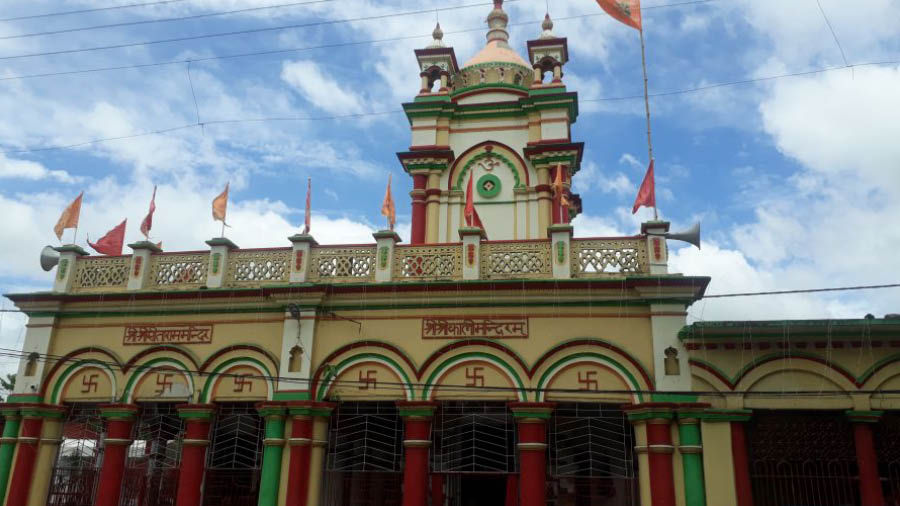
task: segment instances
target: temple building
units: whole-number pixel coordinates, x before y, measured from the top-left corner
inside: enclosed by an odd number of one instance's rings
[[[50,291],[7,295],[29,316],[14,393],[0,407],[4,422],[0,448],[0,497],[6,506],[389,506],[705,506],[884,506],[900,504],[900,319],[871,318],[855,320],[687,322],[687,308],[704,297],[710,278],[669,272],[666,221],[648,221],[630,237],[576,238],[570,221],[580,210],[580,198],[568,189],[579,171],[584,146],[570,135],[578,114],[578,95],[566,87],[567,40],[555,34],[549,15],[522,55],[510,43],[502,0],[488,14],[487,44],[461,67],[438,26],[431,43],[416,52],[421,91],[405,106],[412,142],[397,158],[413,182],[411,242],[405,245],[393,231],[376,232],[370,245],[319,245],[312,235],[297,234],[265,249],[242,249],[224,237],[211,239],[203,251],[163,252],[150,242],[133,243],[127,256],[90,256],[76,245],[60,246]],[[480,227],[465,219],[466,188],[471,181]]]

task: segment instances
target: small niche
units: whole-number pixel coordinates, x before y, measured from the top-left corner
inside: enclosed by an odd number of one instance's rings
[[[299,345],[295,345],[290,351],[288,369],[289,372],[300,372],[302,365],[303,349]]]
[[[24,373],[26,377],[34,376],[36,372],[38,357],[39,359],[39,353],[33,352],[28,355]]]
[[[670,347],[664,350],[665,355],[664,366],[665,375],[670,376],[675,376],[680,375],[680,365],[678,357],[678,351],[674,347]]]

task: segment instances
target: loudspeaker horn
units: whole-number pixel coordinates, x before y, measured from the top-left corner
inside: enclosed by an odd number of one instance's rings
[[[698,222],[693,225],[690,229],[677,233],[670,233],[666,234],[667,239],[671,239],[683,241],[694,245],[699,249],[701,248],[700,235],[700,223]]]
[[[48,245],[43,248],[40,255],[40,264],[44,271],[48,271],[52,270],[54,266],[58,265],[60,254],[52,246]]]

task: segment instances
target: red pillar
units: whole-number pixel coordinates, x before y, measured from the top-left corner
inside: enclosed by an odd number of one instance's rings
[[[546,506],[546,468],[547,464],[546,453],[546,424],[550,417],[554,404],[550,403],[533,403],[520,402],[509,404],[517,423],[519,459],[520,463],[519,484],[519,505],[524,506]]]
[[[753,499],[749,471],[749,462],[745,429],[745,421],[731,421],[731,441],[736,493],[737,499],[737,506],[753,506]]]
[[[33,475],[40,437],[43,419],[36,411],[39,406],[25,405],[22,410],[23,417],[14,467],[7,496],[6,506],[26,506]]]
[[[871,411],[865,412],[851,411],[847,414],[853,424],[855,447],[859,472],[860,488],[860,497],[862,506],[886,506],[880,479],[871,425],[877,423],[882,413]]]
[[[132,429],[135,416],[139,406],[127,404],[112,404],[99,407],[101,415],[106,421],[107,435],[103,441],[104,447],[103,461],[99,476],[99,482],[94,504],[98,506],[118,506],[122,487],[127,451],[132,442]]]
[[[425,242],[426,226],[426,210],[425,191],[427,179],[427,174],[413,174],[412,207],[411,240],[411,244],[421,244]]]
[[[289,477],[286,496],[286,506],[306,506],[308,494],[310,475],[310,460],[312,440],[312,431],[313,423],[310,408],[313,403],[305,402],[288,403],[289,412],[292,416],[291,433],[289,443],[290,447],[289,468]]]
[[[397,403],[400,415],[404,420],[404,466],[402,506],[425,506],[427,500],[428,470],[428,450],[431,445],[431,420],[436,404],[431,402],[402,401]]]
[[[648,459],[652,484],[652,506],[675,506],[674,475],[672,462],[674,449],[671,438],[670,419],[650,419],[647,424]]]
[[[178,406],[179,416],[185,420],[185,436],[183,440],[181,465],[175,506],[201,506],[202,488],[205,470],[206,454],[209,443],[209,431],[215,409],[215,405],[207,404],[184,404]]]
[[[518,476],[515,474],[508,474],[507,479],[505,497],[505,501],[504,506],[518,506]]]
[[[431,506],[443,506],[445,501],[444,488],[444,474],[431,474]]]

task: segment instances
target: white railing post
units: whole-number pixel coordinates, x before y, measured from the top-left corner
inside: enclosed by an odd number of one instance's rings
[[[79,257],[87,256],[90,254],[77,245],[71,244],[52,248],[60,254],[56,275],[54,279],[54,286],[53,291],[56,292],[66,293],[70,291],[75,276],[76,266]]]
[[[219,288],[223,286],[227,269],[228,256],[230,251],[239,248],[234,243],[226,238],[216,238],[206,241],[206,244],[210,246],[210,255],[209,266],[207,276],[207,288]]]
[[[127,286],[127,291],[134,291],[144,289],[147,285],[149,274],[151,255],[154,253],[160,253],[162,250],[153,243],[148,241],[142,241],[127,245],[133,250]]]
[[[552,271],[554,279],[568,279],[572,277],[571,268],[572,260],[571,241],[573,233],[573,229],[572,225],[564,224],[555,224],[548,227],[548,234],[551,240],[551,245]]]
[[[376,243],[375,282],[390,282],[392,277],[394,258],[396,244],[400,242],[400,238],[398,234],[392,230],[382,230],[373,233]]]
[[[641,228],[642,234],[646,235],[647,245],[647,253],[649,264],[649,274],[668,274],[667,262],[668,252],[666,239],[665,235],[669,230],[670,223],[666,221],[651,221],[642,223]]]
[[[287,238],[292,244],[291,267],[289,281],[292,283],[299,283],[306,282],[308,278],[308,268],[310,261],[311,248],[318,244],[311,235],[305,234],[296,234]]]
[[[462,263],[463,267],[462,271],[464,280],[475,280],[480,279],[481,241],[486,238],[486,234],[484,230],[478,227],[464,227],[459,229],[459,235],[462,241],[463,250],[462,255]]]

